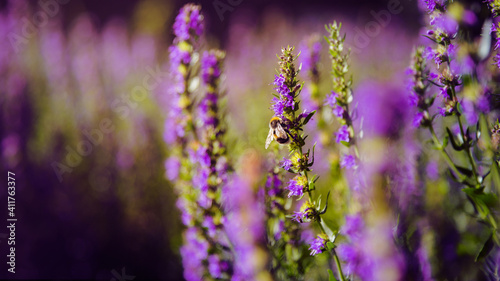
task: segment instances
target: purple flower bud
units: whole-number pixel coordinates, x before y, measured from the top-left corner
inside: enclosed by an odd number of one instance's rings
[[[193,36],[200,36],[203,32],[203,17],[200,12],[200,6],[195,5],[191,4],[187,4],[180,9],[179,13],[176,18],[173,26],[174,34],[181,40],[189,40]]]
[[[337,133],[336,134],[336,141],[337,143],[344,142],[349,142],[350,138],[349,130],[347,125],[342,125],[339,129]]]
[[[418,127],[420,126],[423,119],[424,119],[424,115],[423,112],[417,112],[415,115],[412,123],[414,127]]]
[[[281,167],[286,170],[290,170],[292,166],[292,164],[291,160],[287,159],[284,157],[283,156],[283,161],[281,163]]]
[[[304,180],[302,176],[296,176],[295,178],[289,181],[287,187],[286,187],[289,192],[288,197],[295,196],[299,196],[300,198],[303,194],[304,188],[304,184],[305,178]]]
[[[326,245],[326,238],[325,240],[322,236],[318,235],[311,243],[309,249],[311,251],[310,255],[314,256],[322,252]]]
[[[349,169],[357,167],[356,166],[356,160],[355,156],[351,155],[343,155],[340,162],[340,166],[343,168]]]

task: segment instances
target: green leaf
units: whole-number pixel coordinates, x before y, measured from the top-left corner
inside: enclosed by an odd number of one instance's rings
[[[480,261],[489,255],[490,252],[494,246],[495,245],[493,241],[493,234],[491,234],[476,257],[475,260],[476,262]]]
[[[442,143],[442,147],[443,149],[447,147],[449,140],[449,136],[445,136]]]
[[[334,249],[335,248],[335,244],[329,241],[326,243],[326,248],[330,251]]]
[[[329,279],[329,281],[338,281],[335,277],[332,270],[330,269],[328,269]]]
[[[315,110],[311,112],[307,115],[302,123],[302,125],[306,125],[310,120],[316,112],[316,110]]]
[[[350,143],[349,142],[341,141],[342,144],[347,147],[350,147]]]
[[[324,214],[327,210],[329,200],[327,199],[329,199],[330,191],[328,191],[326,199],[325,208],[324,206],[323,210],[319,211],[321,213],[319,214]],[[318,203],[318,208],[320,208],[320,206]]]
[[[323,219],[324,218],[320,218],[320,223],[323,228],[323,229],[328,237],[330,242],[335,242],[336,236],[334,232],[329,228]]]
[[[454,138],[453,134],[449,128],[447,127],[446,129],[450,140],[453,147],[456,151],[460,151],[463,150],[463,144],[459,145],[457,143]]]

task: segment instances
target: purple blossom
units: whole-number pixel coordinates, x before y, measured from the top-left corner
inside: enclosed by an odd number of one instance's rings
[[[282,183],[278,175],[276,174],[271,174],[271,175],[267,177],[266,184],[267,185],[265,185],[268,191],[268,195],[271,196],[276,196],[280,191],[280,187]]]
[[[191,39],[191,35],[200,36],[203,32],[203,17],[200,12],[200,6],[195,5],[191,4],[187,4],[180,9],[179,13],[176,18],[173,26],[174,34],[181,40],[185,41]]]
[[[280,163],[282,168],[286,170],[290,170],[292,166],[292,164],[291,160],[287,159],[284,157],[283,156],[283,161]]]
[[[303,196],[304,187],[305,186],[299,183],[298,182],[297,178],[295,178],[291,180],[288,183],[287,187],[286,187],[289,192],[288,197],[295,196],[299,196],[299,197]]]
[[[220,256],[214,255],[210,255],[208,258],[208,269],[211,276],[215,278],[220,278],[221,276],[222,271],[221,264],[219,257]]]
[[[364,222],[360,214],[356,214],[354,215],[350,215],[346,216],[345,223],[341,230],[343,234],[347,236],[352,240],[356,240],[356,238],[359,238],[361,234],[365,227]]]
[[[319,235],[311,242],[309,249],[311,251],[310,254],[311,255],[313,256],[318,254],[322,252],[326,245],[326,240]]]
[[[221,74],[221,71],[219,65],[219,61],[215,53],[205,52],[204,51],[201,61],[201,75],[203,80],[205,84],[209,84],[214,82],[212,81],[219,78]]]
[[[357,167],[356,166],[356,160],[355,156],[351,155],[343,155],[340,162],[340,166],[343,168],[349,169]]]
[[[285,101],[277,98],[273,96],[271,108],[273,111],[275,116],[282,117],[283,117],[285,106]]]
[[[302,58],[302,70],[307,71],[313,71],[317,66],[320,60],[321,44],[319,41],[316,41],[312,42],[312,46],[308,46],[307,42],[303,42],[301,45],[301,54],[303,54],[299,57]]]
[[[292,220],[298,222],[298,223],[302,223],[305,216],[305,213],[300,211],[295,211],[293,215],[292,216]]]
[[[417,112],[414,117],[412,124],[415,127],[420,127],[421,123],[424,118],[424,116],[423,112]]]
[[[330,95],[327,95],[326,99],[325,100],[325,104],[331,107],[332,108],[332,112],[334,115],[335,116],[339,118],[342,118],[344,113],[344,108],[338,104],[337,97],[338,99],[338,94],[332,91]]]
[[[337,133],[336,134],[336,141],[337,143],[344,142],[349,142],[350,138],[348,126],[346,125],[342,125],[339,129]]]
[[[273,83],[273,84],[277,86],[277,87],[273,89],[277,91],[279,95],[292,98],[289,94],[290,94],[290,91],[285,83],[285,79],[282,73],[278,76],[279,75],[275,75],[275,79]]]
[[[167,179],[171,181],[175,181],[178,179],[180,167],[181,164],[178,158],[173,156],[171,157],[170,157],[165,161],[165,165],[166,175]]]
[[[184,269],[184,276],[186,280],[201,280],[203,275],[203,260],[207,259],[208,253],[209,245],[207,241],[203,239],[196,228],[191,227],[186,230],[185,237],[185,243],[180,250],[182,258]]]
[[[431,25],[433,25],[438,29],[444,32],[449,36],[452,36],[457,33],[458,29],[458,24],[456,20],[447,15],[440,15],[435,17],[434,17],[432,23],[431,21]]]
[[[217,229],[213,221],[213,218],[210,216],[205,216],[205,217],[202,223],[202,226],[207,229],[207,234],[212,238],[214,238],[216,234]]]

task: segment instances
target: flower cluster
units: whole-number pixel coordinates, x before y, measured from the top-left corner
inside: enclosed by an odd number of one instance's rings
[[[314,162],[314,150],[310,160],[310,155],[311,151],[304,152],[305,140],[306,136],[302,133],[303,127],[311,119],[315,112],[299,114],[299,102],[298,97],[302,89],[302,84],[298,81],[297,76],[298,72],[295,68],[294,62],[296,58],[293,54],[293,48],[283,48],[279,63],[279,73],[275,82],[280,99],[284,98],[294,106],[286,108],[283,113],[283,117],[287,132],[291,138],[289,149],[291,157],[289,160],[284,159],[282,166],[289,172],[295,175],[288,183],[286,187],[289,197],[293,196],[301,198],[307,193],[308,200],[302,205],[301,210],[292,216],[292,220],[300,223],[312,221],[317,222],[321,230],[317,238],[311,241],[310,250],[310,255],[316,255],[323,252],[326,247],[327,241],[333,242],[334,237],[333,232],[326,224],[321,216],[327,211],[327,205],[321,210],[321,198],[317,202],[313,201],[312,192],[314,189],[314,185],[318,177],[309,175],[310,169]]]
[[[203,31],[203,19],[199,6],[188,4],[182,8],[174,23],[174,33],[176,37],[170,51],[171,70],[175,84],[173,97],[166,128],[172,136],[166,139],[167,143],[174,144],[171,154],[165,164],[168,179],[174,182],[179,196],[177,206],[182,214],[182,221],[188,228],[185,233],[185,243],[181,249],[184,267],[184,277],[188,280],[199,280],[210,276],[216,279],[229,279],[233,271],[232,263],[233,256],[224,233],[223,224],[226,219],[224,210],[220,208],[222,187],[226,185],[230,168],[223,139],[225,131],[222,127],[221,116],[219,108],[221,68],[225,53],[216,50],[203,53],[200,64],[202,84],[206,90],[196,111],[192,94],[188,88],[196,74],[195,70],[198,66],[192,58],[197,50],[197,41]],[[201,120],[198,124],[194,120]]]
[[[352,146],[352,151],[342,157],[341,167],[349,169],[354,168],[358,156],[352,119],[349,109],[349,104],[352,100],[352,80],[346,78],[349,68],[349,53],[344,51],[344,44],[345,36],[340,35],[341,23],[334,22],[325,28],[330,35],[326,38],[329,45],[330,55],[332,63],[333,91],[325,98],[325,105],[331,108],[333,114],[339,122],[340,126],[338,130],[335,134],[335,139],[337,143],[341,143],[350,149]]]

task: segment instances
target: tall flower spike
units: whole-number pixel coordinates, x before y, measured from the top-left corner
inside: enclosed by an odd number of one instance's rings
[[[299,113],[299,107],[300,101],[298,98],[303,86],[299,81],[297,77],[298,73],[294,64],[296,57],[294,56],[292,47],[282,48],[282,52],[279,58],[279,72],[275,79],[275,83],[278,94],[278,100],[285,101],[287,105],[283,108],[282,118],[287,132],[291,138],[291,142],[289,145],[289,151],[292,156],[291,161],[293,167],[289,171],[294,174],[294,178],[290,180],[286,188],[288,191],[288,197],[294,196],[301,197],[307,195],[308,200],[302,209],[303,213],[297,214],[292,218],[296,221],[313,220],[319,224],[321,232],[316,239],[312,241],[310,248],[312,256],[321,252],[326,248],[327,241],[334,242],[334,237],[333,232],[326,224],[321,216],[326,210],[319,211],[320,207],[313,200],[312,193],[314,184],[317,178],[315,175],[309,175],[313,162],[309,160],[315,155],[310,155],[310,150],[304,152],[305,141],[306,137],[303,133],[303,128],[314,115],[315,111],[308,113]],[[345,280],[341,269],[339,263],[339,272],[342,280]],[[336,255],[334,253],[335,258],[338,259]]]
[[[182,213],[182,221],[188,228],[185,233],[184,244],[181,249],[182,260],[184,267],[184,277],[188,280],[200,280],[208,278],[231,280],[233,258],[222,226],[226,216],[221,208],[221,187],[227,183],[227,175],[230,170],[223,141],[223,130],[221,126],[221,117],[218,108],[220,94],[219,81],[224,54],[218,51],[208,52],[202,56],[200,73],[206,92],[197,111],[194,110],[193,101],[189,87],[197,73],[198,66],[194,58],[199,45],[198,41],[203,32],[203,17],[200,12],[200,6],[188,4],[181,9],[174,23],[174,32],[176,36],[170,49],[170,67],[174,84],[170,110],[166,125],[165,139],[173,149],[170,157],[165,164],[168,178],[175,182],[175,188],[179,195],[177,205]]]

